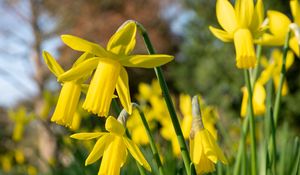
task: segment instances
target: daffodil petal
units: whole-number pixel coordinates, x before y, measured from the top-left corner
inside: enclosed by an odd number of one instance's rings
[[[292,65],[294,62],[294,54],[290,51],[288,51],[286,59],[286,69],[289,69]]]
[[[88,74],[92,71],[97,67],[98,63],[101,58],[97,57],[92,58],[88,59],[87,60],[81,63],[67,71],[59,76],[58,79],[60,81],[70,81],[78,79]]]
[[[257,2],[254,10],[253,15],[252,21],[250,26],[251,30],[255,32],[256,31],[257,31],[262,24],[264,19],[264,8],[263,1],[261,0],[257,0]]]
[[[289,42],[289,45],[290,47],[297,56],[298,58],[300,55],[300,46],[298,42],[296,37],[295,36],[291,38]]]
[[[151,168],[147,161],[144,157],[138,146],[132,141],[127,138],[123,137],[124,142],[131,155],[133,156],[135,160],[149,171],[151,171]]]
[[[283,41],[281,42],[284,43],[284,41],[289,29],[289,25],[291,22],[289,18],[284,14],[280,12],[271,10],[270,9],[267,13],[267,14],[269,21],[269,28],[272,34]]]
[[[131,21],[127,22],[125,22],[119,29],[110,39],[107,45],[107,50],[118,55],[128,55],[134,49],[136,41],[135,36],[136,38],[136,34],[137,28],[135,22]]]
[[[290,0],[290,6],[294,21],[295,22],[299,25],[300,25],[300,5],[298,1],[299,0]]]
[[[233,36],[227,32],[213,27],[211,26],[209,26],[210,31],[219,39],[224,42],[231,42],[233,40]]]
[[[89,133],[77,133],[70,136],[71,138],[79,140],[88,140],[92,139],[97,138],[105,134],[108,134],[104,132],[91,132]]]
[[[171,61],[174,57],[170,55],[156,54],[154,55],[135,55],[124,57],[123,57],[119,60],[123,66],[130,67],[151,68],[152,68],[160,66],[165,64]]]
[[[90,42],[81,38],[75,36],[69,35],[62,35],[61,38],[64,43],[71,48],[77,51],[87,52],[98,56],[104,57],[108,56],[108,52],[103,48],[97,44],[92,42]]]
[[[254,5],[253,0],[237,0],[235,4],[236,15],[238,20],[239,26],[244,28],[248,28],[250,25],[252,20],[254,8]]]
[[[219,23],[222,27],[224,29],[228,32],[231,33],[236,30],[237,26],[238,27],[236,15],[233,7],[228,0],[217,0],[216,8],[216,12],[217,18]]]
[[[54,58],[51,55],[51,54],[45,51],[43,51],[43,56],[44,60],[48,67],[51,72],[57,77],[62,74],[64,73],[64,71]]]
[[[97,140],[97,141],[88,157],[85,162],[85,165],[88,165],[93,163],[99,159],[100,159],[104,152],[104,151],[109,144],[113,141],[113,136],[110,134],[106,134]]]
[[[116,87],[117,92],[121,103],[123,107],[124,107],[127,112],[127,113],[131,115],[132,111],[132,107],[131,103],[129,87],[128,82],[128,76],[127,72],[124,67],[121,67],[120,75],[117,82]]]
[[[125,129],[123,125],[116,119],[112,116],[109,116],[106,121],[106,122],[105,126],[106,130],[110,132],[121,136],[125,133]]]
[[[73,65],[73,67],[74,67],[81,63],[85,61],[86,59],[94,57],[93,56],[93,55],[87,52],[84,53],[77,59]]]

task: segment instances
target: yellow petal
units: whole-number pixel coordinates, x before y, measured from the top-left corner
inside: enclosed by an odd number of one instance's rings
[[[58,124],[70,127],[71,126],[73,121],[73,117],[77,108],[77,106],[79,102],[81,91],[81,86],[78,84],[74,82],[68,82],[64,83],[60,93],[58,101],[55,110],[51,119],[52,122],[56,122]]]
[[[127,112],[127,113],[131,115],[132,111],[132,108],[130,96],[130,92],[128,82],[128,75],[124,67],[121,67],[120,75],[117,82],[116,87],[117,92],[121,103],[123,107],[124,107]]]
[[[109,116],[106,121],[105,126],[106,130],[110,132],[111,133],[113,133],[121,136],[124,135],[125,131],[125,129],[123,125],[116,119],[112,116]]]
[[[77,51],[87,52],[93,54],[97,56],[105,57],[109,56],[109,53],[103,48],[97,44],[92,42],[90,42],[81,38],[75,36],[69,35],[62,35],[61,38],[64,43],[71,48]]]
[[[98,139],[96,143],[88,157],[85,162],[85,165],[88,165],[93,163],[102,157],[104,151],[107,147],[113,141],[114,137],[110,134],[105,134],[100,138]]]
[[[120,175],[120,169],[126,160],[127,156],[127,152],[126,147],[121,137],[115,136],[114,136],[113,140],[107,147],[104,152],[100,167],[100,169],[98,173],[98,175]]]
[[[299,26],[300,24],[300,5],[298,1],[299,0],[290,0],[290,6],[292,13],[294,22],[296,22]]]
[[[110,59],[101,59],[98,64],[98,66],[91,81],[83,106],[83,108],[90,112],[91,112],[98,115],[99,116],[107,116],[108,113],[110,108],[111,101],[113,97],[113,94],[115,90],[118,78],[120,73],[121,65],[117,61]]]
[[[105,134],[108,134],[104,132],[92,132],[90,133],[77,133],[70,136],[71,138],[79,140],[88,140],[92,139],[97,138]]]
[[[256,81],[253,94],[253,102],[254,114],[256,115],[260,115],[264,114],[266,110],[265,101],[266,97],[266,93],[265,89],[262,84],[261,85],[258,81],[257,83]]]
[[[57,77],[61,74],[65,72],[64,71],[54,58],[51,55],[51,54],[45,51],[43,51],[43,56],[44,60],[48,67],[51,72]]]
[[[263,1],[261,0],[257,0],[257,1],[253,14],[253,16],[250,27],[253,32],[257,31],[262,24],[264,19],[264,8]]]
[[[228,0],[217,0],[216,9],[216,13],[219,24],[221,25],[224,30],[230,33],[234,32],[237,28],[238,26],[235,12],[233,7]]]
[[[112,52],[118,55],[128,55],[133,50],[135,46],[136,40],[135,41],[137,27],[136,26],[135,22],[131,21],[127,22],[126,21],[110,39],[107,46],[107,50]]]
[[[241,110],[240,114],[243,118],[244,117],[246,116],[248,101],[248,93],[246,87],[244,87],[242,88],[243,98],[242,96]]]
[[[149,171],[151,171],[151,168],[147,161],[144,157],[142,153],[136,144],[132,141],[127,138],[123,137],[123,140],[126,146],[130,153],[139,164],[140,164]]]
[[[83,62],[89,58],[92,58],[93,56],[93,55],[87,52],[84,53],[77,59],[73,65],[73,67],[74,67]]]
[[[232,34],[229,33],[225,31],[215,28],[211,26],[209,26],[210,31],[214,34],[214,36],[221,40],[221,41],[226,42],[230,42],[234,39],[233,38]]]
[[[269,28],[272,34],[279,39],[282,43],[283,44],[285,40],[285,38],[287,34],[289,29],[289,25],[291,22],[289,18],[284,14],[280,12],[276,11],[269,10],[267,13],[267,14],[269,21]]]
[[[152,68],[160,66],[165,64],[173,60],[174,57],[170,55],[156,54],[154,55],[133,55],[131,56],[123,57],[119,60],[122,65],[127,67],[131,67],[148,68]]]
[[[254,10],[254,5],[253,0],[237,0],[235,4],[236,15],[238,20],[239,27],[246,28],[248,28],[250,25],[251,24]]]
[[[101,59],[102,58],[96,57],[88,59],[87,60],[77,65],[78,66],[73,67],[69,70],[59,76],[58,79],[60,81],[72,81],[80,78],[88,74],[92,71],[97,67],[98,63]]]
[[[290,51],[288,51],[286,59],[286,69],[289,69],[292,65],[294,62],[294,54]]]
[[[234,42],[236,54],[236,66],[241,69],[245,69],[252,68],[255,66],[256,62],[256,57],[255,52],[252,35],[250,31],[247,29],[238,29],[234,34]]]

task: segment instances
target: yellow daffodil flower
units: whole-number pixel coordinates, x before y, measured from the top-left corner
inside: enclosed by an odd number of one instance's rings
[[[12,167],[12,160],[13,162],[12,158],[13,158],[11,154],[7,153],[8,154],[2,155],[1,154],[0,159],[1,167],[3,171],[3,172],[7,173],[11,171]]]
[[[192,97],[187,94],[180,94],[179,99],[179,109],[183,116],[183,119],[181,123],[182,131],[185,138],[186,139],[190,138],[189,137],[192,126],[193,115],[192,114]],[[201,105],[202,113],[202,119],[205,126],[214,137],[216,140],[217,138],[217,131],[215,127],[216,122],[218,117],[218,114],[213,106],[206,105],[202,99],[199,95]]]
[[[23,164],[25,160],[25,156],[24,155],[23,150],[19,149],[16,149],[14,152],[15,159],[16,161],[19,165]]]
[[[290,19],[284,14],[280,12],[272,10],[269,10],[267,13],[268,28],[270,32],[268,33],[264,33],[262,36],[261,40],[257,42],[264,45],[276,46],[280,46],[284,44],[287,34],[292,23]],[[293,24],[297,26],[298,30],[300,30],[299,28],[300,24],[300,7],[298,1],[299,0],[290,0],[290,5],[294,21],[294,23]],[[293,32],[290,38],[289,42],[289,46],[298,57],[300,56],[300,45],[299,47],[300,41],[299,35],[297,39],[297,35]]]
[[[256,63],[256,58],[254,46],[254,40],[260,36],[264,30],[262,26],[264,15],[263,3],[262,0],[258,0],[254,8],[253,0],[236,0],[234,8],[228,0],[217,0],[216,9],[216,13],[218,21],[221,26],[224,30],[217,29],[211,26],[209,28],[212,33],[218,38],[224,42],[234,42],[235,49],[236,53],[236,66],[241,69],[253,68]]]
[[[82,85],[81,85],[85,80],[86,76],[82,78],[70,81],[61,81],[62,83],[62,87],[58,100],[55,110],[52,116],[51,121],[64,126],[71,127],[74,120],[75,111],[76,111],[79,101],[82,89]],[[50,71],[57,77],[58,77],[65,72],[57,62],[48,52],[44,51],[43,54],[44,59]],[[80,63],[87,59],[90,61],[96,60],[92,58],[88,59],[91,55],[87,53],[83,53],[74,64],[73,67],[75,67]]]
[[[282,52],[278,49],[274,49],[272,53],[271,58],[268,62],[267,59],[263,57],[262,60],[262,65],[264,68],[258,80],[260,82],[263,84],[267,83],[268,80],[272,78],[275,86],[276,91],[277,90],[279,86],[280,77],[282,64]],[[290,68],[294,61],[294,56],[292,52],[290,51],[288,51],[286,59],[286,70],[288,70]],[[284,96],[288,93],[288,85],[286,79],[283,84],[282,93],[283,97]]]
[[[17,142],[21,140],[23,138],[24,126],[25,125],[29,123],[34,117],[34,114],[26,114],[26,108],[22,106],[15,112],[11,110],[7,112],[9,117],[14,123],[15,124],[14,127],[12,139]]]
[[[97,114],[100,116],[107,116],[108,114],[113,94],[116,88],[117,93],[122,105],[130,115],[132,110],[128,81],[128,76],[124,66],[129,67],[151,68],[165,64],[173,59],[174,56],[157,54],[153,55],[129,55],[135,46],[136,40],[135,38],[137,29],[136,22],[130,21],[122,25],[119,29],[110,39],[105,49],[95,43],[90,42],[74,36],[68,35],[62,35],[63,42],[74,50],[86,52],[90,53],[96,56],[96,61],[92,62],[88,60],[71,69],[58,78],[63,81],[76,79],[95,69],[96,69],[91,81],[83,107],[85,109],[90,112]]]
[[[215,165],[218,161],[218,160],[222,162],[223,164],[227,164],[227,160],[219,146],[217,144],[215,139],[208,130],[204,126],[202,121],[202,117],[200,109],[199,99],[196,95],[193,99],[193,123],[190,135],[190,151],[191,159],[195,166],[197,174],[200,175],[211,172],[215,171]],[[194,109],[194,108],[198,108],[199,109]]]
[[[38,171],[37,168],[31,165],[30,164],[27,168],[27,171],[28,175],[37,175],[38,172],[36,171]]]
[[[261,115],[265,113],[266,109],[265,102],[266,96],[266,92],[264,86],[258,80],[255,84],[253,92],[252,102],[253,104],[254,115]],[[247,116],[246,115],[247,108],[248,104],[248,92],[246,87],[244,87],[242,88],[243,96],[241,108],[241,113],[239,114],[243,117]]]
[[[103,132],[83,133],[73,134],[71,137],[76,139],[83,140],[98,138],[98,140],[95,145],[93,149],[86,160],[85,165],[88,165],[93,163],[102,157],[100,168],[98,175],[120,175],[120,169],[126,161],[127,155],[128,154],[127,149],[134,158],[135,158],[138,163],[144,167],[149,171],[151,171],[151,168],[136,144],[125,136],[125,129],[123,125],[117,120],[113,117],[109,116],[105,124],[105,127],[108,132]]]

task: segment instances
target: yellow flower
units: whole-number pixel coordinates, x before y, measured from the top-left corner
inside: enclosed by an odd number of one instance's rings
[[[270,9],[267,13],[268,28],[270,32],[262,34],[261,40],[258,40],[257,42],[264,45],[276,46],[280,46],[283,45],[291,24],[292,24],[291,20],[284,14],[280,12],[271,10]],[[290,3],[291,8],[294,19],[294,25],[298,26],[298,30],[300,30],[299,28],[300,24],[299,14],[300,10],[299,3],[295,0],[291,0]],[[292,34],[289,41],[289,46],[299,58],[300,55],[299,38],[297,39],[296,35]]]
[[[266,107],[265,105],[266,93],[264,86],[258,80],[255,84],[253,92],[252,102],[253,104],[254,115],[261,115],[265,113]],[[247,108],[248,104],[248,92],[246,87],[244,87],[242,88],[243,96],[241,108],[241,114],[239,114],[243,117],[247,116],[246,115]]]
[[[17,142],[21,140],[23,136],[24,129],[24,125],[28,124],[34,117],[34,114],[26,114],[26,108],[22,106],[15,112],[10,110],[9,112],[8,110],[8,115],[9,117],[14,123],[15,124],[14,127],[12,139]]]
[[[87,52],[95,55],[97,60],[96,63],[89,64],[87,60],[63,74],[58,78],[63,81],[76,79],[95,69],[96,69],[91,81],[83,107],[85,109],[90,112],[97,114],[100,116],[107,116],[109,111],[110,105],[114,91],[116,90],[121,103],[128,113],[131,114],[132,110],[128,81],[128,74],[124,67],[132,67],[151,68],[165,64],[173,59],[173,56],[156,54],[157,55],[129,55],[135,46],[136,40],[135,38],[137,29],[136,22],[130,21],[122,25],[119,29],[110,39],[107,45],[106,50],[97,44],[93,43],[71,35],[63,35],[62,38],[63,42],[74,50]]]
[[[64,126],[71,127],[74,120],[74,117],[80,97],[82,88],[81,84],[85,81],[86,77],[70,81],[61,81],[62,83],[62,87],[58,100],[55,110],[51,119],[51,121]],[[43,54],[44,59],[50,71],[57,77],[58,77],[65,72],[64,71],[61,67],[56,61],[48,52],[44,51]],[[77,65],[85,60],[91,56],[87,53],[83,53],[77,60],[73,65],[73,67],[76,67]],[[90,58],[92,59],[88,59],[89,62],[92,62],[96,59]]]
[[[254,46],[254,40],[259,37],[262,33],[264,29],[262,25],[264,16],[263,4],[262,0],[258,0],[254,8],[253,0],[236,0],[234,9],[228,0],[217,0],[216,9],[216,13],[218,21],[221,26],[224,30],[217,29],[211,26],[209,28],[212,33],[218,38],[224,42],[234,42],[236,53],[236,66],[241,69],[253,68],[256,63],[256,58]]]
[[[195,96],[193,99],[193,124],[192,129],[190,135],[190,151],[191,159],[195,166],[197,174],[199,175],[215,171],[215,164],[220,160],[223,164],[227,164],[227,160],[219,146],[217,144],[215,139],[211,134],[205,127],[203,124],[201,112],[200,110],[199,97]]]
[[[13,158],[11,154],[7,153],[8,154],[3,155],[0,157],[1,167],[4,173],[7,173],[11,171],[12,167],[12,160],[13,162],[12,158]]]
[[[74,134],[70,137],[81,140],[86,140],[90,139],[99,138],[96,143],[93,149],[86,160],[85,165],[88,165],[95,162],[102,157],[101,165],[99,170],[98,175],[120,175],[120,169],[126,161],[127,155],[129,150],[131,155],[135,158],[137,162],[143,166],[149,171],[151,171],[151,168],[136,144],[125,136],[124,137],[125,129],[121,123],[113,117],[109,116],[106,122],[105,127],[108,132],[104,132],[82,133]]]
[[[179,99],[179,107],[181,112],[183,116],[183,119],[181,123],[182,131],[185,139],[188,139],[189,137],[192,126],[193,115],[192,114],[192,100],[190,96],[186,94],[180,94]],[[218,114],[216,110],[213,106],[206,105],[202,99],[200,95],[199,97],[202,111],[202,119],[205,126],[214,137],[216,140],[217,138],[217,131],[215,127],[216,121],[218,117]]]
[[[282,52],[278,49],[274,49],[272,53],[270,61],[267,61],[267,59],[263,57],[262,60],[262,65],[264,68],[258,80],[261,84],[265,84],[268,80],[272,78],[275,86],[276,91],[277,90],[279,86],[280,77],[282,64]],[[286,59],[286,70],[288,70],[290,68],[294,61],[294,56],[292,52],[290,51],[288,51]],[[286,79],[283,84],[282,93],[283,97],[284,96],[288,93],[288,85]]]
[[[15,159],[18,164],[23,164],[25,160],[25,157],[23,151],[20,149],[16,149],[14,152]]]

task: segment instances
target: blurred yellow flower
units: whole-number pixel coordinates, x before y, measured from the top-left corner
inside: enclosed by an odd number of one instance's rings
[[[261,84],[263,84],[267,83],[268,80],[272,78],[275,86],[276,91],[277,90],[279,85],[281,71],[282,63],[282,52],[278,49],[274,49],[271,55],[271,58],[268,62],[266,58],[262,57],[261,63],[264,68],[258,80]],[[290,68],[294,61],[294,56],[292,52],[290,51],[288,51],[286,59],[286,70],[288,70]],[[288,93],[288,85],[286,79],[283,84],[282,93],[283,97],[284,96]]]
[[[11,154],[7,153],[5,155],[1,155],[0,159],[1,165],[1,169],[2,167],[3,172],[7,173],[11,171],[12,167],[12,158],[13,158]]]
[[[108,132],[104,132],[82,133],[74,134],[70,137],[81,140],[86,140],[90,139],[99,138],[95,145],[93,149],[86,160],[85,165],[89,165],[89,164],[93,163],[102,157],[101,165],[99,170],[98,175],[120,175],[120,169],[126,161],[128,150],[132,156],[136,159],[136,161],[144,167],[149,171],[151,171],[151,168],[136,144],[125,136],[125,129],[123,125],[117,120],[113,117],[109,116],[106,122],[105,127]]]
[[[29,165],[27,169],[27,171],[28,175],[37,175],[38,171],[37,173],[37,168],[31,165]]]
[[[216,15],[219,23],[224,30],[218,29],[211,26],[209,28],[212,33],[218,38],[224,42],[234,42],[236,53],[236,66],[241,69],[253,68],[256,63],[256,58],[254,46],[254,40],[260,36],[265,28],[262,26],[264,15],[263,3],[262,0],[258,0],[254,8],[254,0],[236,0],[234,8],[228,0],[217,0],[216,9]]]
[[[62,83],[62,87],[58,100],[55,110],[52,116],[51,121],[64,126],[71,127],[73,122],[76,109],[79,102],[80,97],[82,88],[81,84],[86,80],[86,77],[82,77],[80,78],[75,80],[69,81],[61,81]],[[61,67],[56,61],[48,52],[44,51],[43,54],[44,59],[50,71],[57,77],[58,77],[65,72],[64,71]],[[77,60],[73,65],[73,67],[75,67],[80,63],[87,59],[90,60],[94,60],[92,59],[88,59],[91,55],[87,53],[83,53]]]
[[[90,112],[97,114],[99,116],[107,116],[109,111],[110,106],[114,91],[116,90],[121,103],[128,113],[132,114],[132,109],[128,81],[128,75],[124,66],[130,67],[153,68],[165,64],[173,59],[173,56],[160,54],[150,55],[129,55],[135,46],[136,40],[135,38],[137,29],[136,23],[132,21],[129,21],[124,23],[110,39],[105,49],[95,43],[90,42],[74,36],[68,35],[62,35],[63,42],[74,50],[87,52],[96,56],[94,61],[87,60],[63,74],[59,78],[59,80],[68,81],[79,78],[95,69],[96,69],[91,81],[83,107],[85,109]]]
[[[15,159],[18,164],[23,164],[25,160],[25,157],[23,151],[20,149],[16,149],[14,152]]]
[[[258,80],[255,84],[253,92],[252,102],[253,104],[254,115],[262,115],[265,113],[266,109],[265,102],[266,96],[266,92],[264,86]],[[247,116],[246,115],[248,104],[248,92],[246,87],[244,87],[242,88],[243,96],[241,108],[241,113],[239,114],[243,117]]]
[[[13,132],[12,139],[17,142],[21,140],[23,138],[24,126],[25,125],[29,123],[33,118],[34,120],[34,115],[33,113],[27,114],[26,112],[26,108],[23,106],[20,107],[16,110],[18,111],[15,111],[9,110],[8,113],[9,118],[14,122],[14,128]]]
[[[280,12],[272,10],[267,11],[267,19],[269,32],[267,34],[267,32],[263,34],[261,40],[258,40],[257,42],[264,45],[276,46],[280,46],[283,45],[291,24],[292,24],[291,20],[284,14]],[[299,4],[297,0],[290,0],[290,5],[294,19],[294,25],[296,25],[299,31],[300,21],[299,15],[300,9]],[[299,38],[296,37],[295,33],[293,33],[290,38],[289,42],[289,46],[299,58],[300,55],[300,49],[299,45],[300,43]]]

